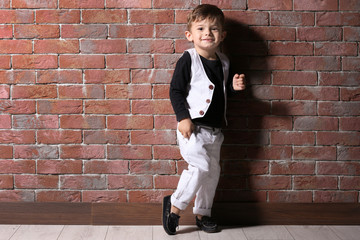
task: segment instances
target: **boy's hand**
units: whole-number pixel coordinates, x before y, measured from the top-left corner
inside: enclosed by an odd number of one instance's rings
[[[180,132],[184,137],[185,138],[189,139],[194,130],[194,125],[189,117],[185,119],[181,120],[178,125],[178,129]]]
[[[243,74],[235,74],[233,78],[233,89],[237,91],[242,90],[244,90],[246,88],[245,83],[245,75]]]

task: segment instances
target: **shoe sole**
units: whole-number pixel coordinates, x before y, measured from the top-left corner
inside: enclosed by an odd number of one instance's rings
[[[168,205],[168,204],[170,201],[171,196],[166,196],[165,198],[164,196],[162,207],[162,221],[163,227],[165,231],[168,235],[175,235],[175,233],[170,231],[169,230],[167,226],[167,221],[168,215],[170,212],[170,209],[168,214],[167,211]]]

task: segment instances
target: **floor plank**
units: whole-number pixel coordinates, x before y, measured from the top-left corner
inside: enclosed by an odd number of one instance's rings
[[[21,225],[0,225],[0,240],[6,240],[10,239],[10,238],[16,231],[20,226]]]
[[[21,225],[19,229],[16,232],[10,239],[13,240],[57,240],[57,239],[61,232],[64,227],[63,225]]]
[[[178,231],[176,235],[171,235],[173,236],[168,235],[164,230],[162,226],[153,226],[153,238],[151,239],[158,240],[156,239],[167,240],[200,240],[198,228],[194,226],[180,226]]]
[[[107,233],[106,240],[120,240],[118,239],[125,240],[135,240],[133,239],[140,240],[152,240],[152,226],[110,226]]]
[[[264,226],[254,226],[244,227],[243,230],[248,240],[292,240],[294,239],[285,227],[280,225],[266,225]]]
[[[203,240],[220,240],[218,239],[225,240],[247,240],[247,239],[241,227],[237,228],[235,227],[233,228],[230,227],[226,228],[222,228],[220,232],[216,233],[209,234],[202,231],[199,231],[200,239]]]
[[[294,238],[296,240],[342,240],[327,226],[306,226],[300,225],[302,226],[285,226]]]
[[[59,240],[105,240],[108,229],[108,226],[98,226],[82,225],[76,226],[78,225],[68,225],[70,226],[65,226],[58,239]]]
[[[330,230],[331,228],[335,233],[338,236],[343,240],[358,240],[360,235],[360,226],[330,226]]]

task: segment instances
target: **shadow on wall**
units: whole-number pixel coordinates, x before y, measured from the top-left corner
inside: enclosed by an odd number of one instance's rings
[[[221,157],[222,171],[215,200],[215,202],[267,202],[267,191],[261,191],[260,181],[252,182],[260,175],[267,175],[269,172],[269,161],[265,161],[264,154],[269,143],[270,133],[264,126],[264,117],[272,114],[271,101],[258,96],[258,90],[255,95],[254,88],[266,88],[266,85],[271,85],[271,70],[268,66],[268,54],[267,43],[263,38],[243,24],[234,20],[228,19],[226,24],[227,30],[227,35],[222,47],[224,52],[230,59],[233,70],[238,73],[245,73],[246,77],[247,88],[245,91],[229,97],[227,110],[228,126],[224,128],[225,141],[222,148]],[[252,207],[251,212],[239,214],[246,214],[242,217],[249,220],[248,224],[259,224],[261,214]],[[286,115],[286,109],[281,109],[281,113]]]

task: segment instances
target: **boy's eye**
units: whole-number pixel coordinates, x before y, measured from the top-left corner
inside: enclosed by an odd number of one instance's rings
[[[198,30],[202,31],[204,29],[201,27],[199,27]]]

